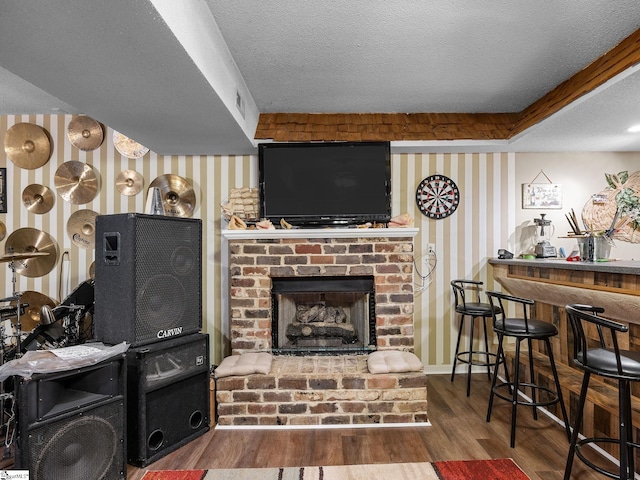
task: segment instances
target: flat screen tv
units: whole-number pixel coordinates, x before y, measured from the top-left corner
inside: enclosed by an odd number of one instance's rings
[[[368,222],[387,223],[391,215],[391,175],[389,142],[332,142],[328,143],[271,143],[259,145],[259,188],[262,217],[271,220],[277,227],[282,218],[294,226],[306,228],[333,226],[349,227]]]

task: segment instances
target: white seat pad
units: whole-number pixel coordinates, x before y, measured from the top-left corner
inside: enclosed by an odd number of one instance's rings
[[[369,372],[373,374],[384,373],[391,373],[412,372],[423,371],[424,367],[419,358],[414,354],[410,352],[393,350],[379,350],[368,355],[367,364]]]
[[[265,352],[250,352],[237,355],[232,355],[224,358],[220,365],[213,371],[216,378],[239,375],[262,374],[267,374],[270,372],[273,358],[272,354]]]

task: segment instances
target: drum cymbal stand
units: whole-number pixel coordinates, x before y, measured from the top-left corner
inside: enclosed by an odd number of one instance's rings
[[[21,306],[20,299],[22,295],[22,292],[17,292],[16,289],[17,278],[16,271],[16,261],[14,257],[8,264],[8,265],[12,272],[12,297],[10,297],[10,300],[17,300],[16,319],[16,356],[17,358],[21,356],[21,318]]]
[[[21,341],[22,343],[21,318],[21,314],[22,306],[20,300],[23,292],[14,292],[13,296],[17,299],[16,308],[16,344],[15,357],[19,359],[22,355],[22,348]]]
[[[5,391],[5,382],[0,382],[0,416],[1,428],[4,432],[5,436],[5,448],[2,457],[4,459],[11,457],[11,446],[15,432],[15,423],[13,433],[11,433],[11,425],[15,420],[15,403],[13,400],[13,393]],[[22,293],[16,291],[17,278],[16,271],[16,259],[13,255],[13,248],[10,248],[9,255],[11,259],[8,265],[12,272],[12,296],[4,299],[0,299],[0,301],[8,301],[17,300],[16,307],[16,359],[21,355],[21,318],[20,320],[22,306],[20,300]],[[2,331],[3,353],[1,363],[5,361],[4,349],[6,348],[5,341],[6,336]],[[7,413],[7,404],[10,406],[11,410]]]

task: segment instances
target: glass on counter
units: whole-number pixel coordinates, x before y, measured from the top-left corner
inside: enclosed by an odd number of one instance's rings
[[[577,238],[580,254],[580,261],[607,261],[610,257],[612,242],[611,238],[604,235],[592,235],[584,237]]]

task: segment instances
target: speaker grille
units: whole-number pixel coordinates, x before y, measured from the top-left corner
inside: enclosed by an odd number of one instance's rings
[[[130,348],[127,353],[127,452],[129,463],[141,467],[146,466],[206,432],[209,428],[210,373],[209,368],[209,338],[207,334],[193,334],[137,348]]]
[[[35,480],[92,480],[124,478],[123,466],[124,450],[123,434],[121,426],[124,407],[122,398],[104,406],[93,409],[87,414],[70,419],[66,418],[40,426],[29,432],[29,453],[28,464],[31,468]]]
[[[209,372],[205,371],[148,393],[146,395],[146,419],[142,420],[146,422],[147,439],[141,439],[144,443],[144,452],[147,464],[153,462],[208,431],[209,427]],[[139,460],[129,457],[133,464]]]
[[[183,327],[195,322],[198,326],[201,313],[201,299],[200,248],[199,229],[192,224],[185,224],[178,220],[174,221],[154,222],[152,218],[140,218],[136,225],[136,282],[137,302],[135,332],[136,340],[155,339],[159,332],[176,327]]]
[[[110,344],[126,341],[133,346],[144,345],[200,331],[202,324],[202,248],[201,244],[202,224],[200,220],[153,215],[133,214],[99,215],[96,220],[96,253],[95,310],[94,322],[97,340]]]
[[[183,325],[187,302],[187,297],[184,287],[173,275],[156,275],[146,280],[145,284],[137,286],[137,314],[135,334],[136,338],[141,339],[153,338],[159,330],[166,330],[174,326]]]
[[[204,370],[209,371],[208,342],[208,334],[193,334],[188,336],[157,343],[152,347],[131,348],[128,352],[129,381],[138,380],[142,391],[148,391],[168,382],[174,382],[184,377],[191,376]]]

